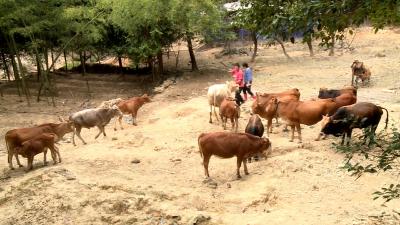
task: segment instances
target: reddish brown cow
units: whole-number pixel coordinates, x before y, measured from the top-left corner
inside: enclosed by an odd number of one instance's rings
[[[38,154],[43,152],[44,154],[44,165],[47,165],[46,155],[47,153],[47,148],[50,149],[54,164],[57,164],[56,157],[57,159],[56,154],[58,155],[59,161],[60,163],[61,161],[61,157],[57,148],[55,145],[55,141],[57,140],[57,135],[52,133],[43,133],[38,135],[31,139],[24,142],[19,146],[15,148],[15,153],[21,155],[26,158],[27,158],[27,171],[31,170],[33,167],[33,162],[34,156]]]
[[[279,117],[286,121],[291,128],[292,133],[290,141],[294,141],[294,132],[296,128],[299,138],[299,143],[303,142],[302,141],[300,124],[313,125],[317,123],[322,120],[322,116],[327,114],[335,108],[336,108],[336,104],[333,99],[320,99],[312,101],[280,101],[274,97],[270,101],[267,107],[271,107],[276,109],[276,112]]]
[[[227,118],[228,119],[229,118],[231,122],[232,126],[232,130],[236,129],[235,130],[236,133],[238,129],[238,119],[240,116],[240,107],[236,104],[235,99],[228,97],[223,100],[220,106],[220,110],[219,110],[223,128],[226,129]]]
[[[268,107],[268,105],[270,101],[273,97],[278,98],[279,101],[286,101],[299,100],[300,96],[300,94],[299,90],[295,88],[295,89],[288,90],[280,93],[273,93],[267,94],[269,93],[259,94],[257,92],[256,99],[252,105],[252,113],[260,115],[261,118],[267,119],[267,135],[272,132],[272,119],[277,116],[276,115],[276,108],[272,107]]]
[[[15,155],[19,167],[22,167],[17,154],[15,154],[14,149],[19,146],[25,141],[29,140],[41,134],[46,133],[52,133],[56,134],[58,138],[62,138],[66,133],[73,132],[74,128],[72,122],[64,122],[59,124],[52,123],[48,123],[33,127],[27,128],[21,128],[10,130],[5,134],[5,141],[7,146],[8,156],[8,161],[10,169],[14,169],[12,162],[13,155]]]
[[[198,138],[198,142],[200,153],[203,159],[203,162],[205,174],[206,177],[209,177],[208,167],[210,158],[213,155],[223,158],[230,158],[236,155],[237,159],[237,177],[241,178],[239,169],[243,161],[245,175],[249,175],[247,168],[246,159],[257,154],[262,154],[267,158],[267,151],[271,150],[271,145],[270,141],[266,138],[261,138],[250,134],[242,133],[214,132],[216,133],[202,133]]]
[[[150,102],[151,101],[149,96],[146,94],[143,95],[139,97],[135,97],[125,100],[122,101],[117,104],[118,107],[123,114],[131,114],[132,116],[133,122],[132,122],[135,126],[137,125],[136,121],[137,113],[140,107],[146,103]],[[120,115],[118,119],[118,120],[122,130],[123,129],[122,122],[121,123],[123,115]],[[117,130],[116,125],[116,120],[114,130]]]

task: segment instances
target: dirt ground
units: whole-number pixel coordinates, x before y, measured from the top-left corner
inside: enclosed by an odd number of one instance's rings
[[[303,126],[303,145],[289,142],[288,133],[281,132],[283,127],[276,127],[270,138],[273,149],[271,158],[249,164],[249,175],[237,181],[235,174],[235,159],[212,158],[210,162],[210,174],[213,180],[205,182],[197,142],[198,135],[203,132],[222,131],[221,125],[208,123],[208,107],[206,97],[206,89],[209,85],[230,80],[228,70],[221,62],[227,65],[248,60],[248,56],[213,58],[221,49],[215,48],[197,52],[201,72],[195,74],[185,72],[165,92],[152,96],[152,101],[139,110],[138,127],[124,123],[125,130],[113,131],[113,119],[106,129],[107,136],[93,140],[98,128],[82,130],[82,136],[89,143],[85,146],[78,139],[76,148],[70,142],[70,134],[59,146],[63,160],[60,164],[43,167],[41,154],[36,157],[33,171],[26,174],[23,167],[10,172],[8,168],[4,142],[0,141],[0,224],[224,224],[228,225],[259,224],[336,224],[400,224],[400,219],[389,215],[395,211],[400,212],[400,199],[383,205],[383,200],[373,200],[372,193],[386,184],[399,182],[397,174],[385,173],[363,176],[357,180],[341,168],[344,156],[332,149],[332,143],[340,141],[333,137],[317,142],[313,140],[318,132],[319,124],[309,127]],[[300,43],[286,45],[293,61],[286,60],[279,47],[262,47],[254,64],[255,78],[254,91],[273,92],[295,87],[301,90],[301,99],[309,99],[316,96],[320,87],[339,88],[350,84],[350,65],[355,58],[362,61],[373,70],[371,86],[359,88],[357,101],[369,101],[388,108],[390,122],[399,127],[400,103],[399,87],[400,49],[400,31],[386,28],[375,35],[371,28],[365,27],[357,30],[352,46],[355,50],[337,49],[335,57],[328,57],[328,52],[315,46],[316,57],[309,57],[306,46]],[[139,95],[150,90],[145,77],[130,77],[124,82],[118,79],[117,75],[88,75],[91,99],[79,74],[56,78],[60,92],[56,108],[51,107],[46,100],[27,106],[12,87],[4,90],[5,96],[0,99],[0,133],[2,137],[7,130],[47,122],[57,122],[57,116],[64,116],[87,107],[95,107],[102,101],[117,97],[126,97]],[[239,129],[243,131],[249,117],[251,99],[242,106]],[[181,53],[181,63],[183,71],[188,70],[188,56]],[[167,62],[174,66],[175,59],[171,57]],[[132,163],[137,158],[141,163]]]

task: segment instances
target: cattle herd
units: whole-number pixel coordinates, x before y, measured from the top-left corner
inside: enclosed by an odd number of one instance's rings
[[[357,86],[345,87],[339,90],[320,88],[318,98],[309,100],[300,100],[300,91],[296,88],[276,93],[257,93],[251,107],[252,111],[244,133],[238,131],[238,119],[240,115],[240,106],[236,98],[238,86],[233,82],[228,81],[224,84],[215,84],[208,88],[207,97],[210,108],[209,117],[209,123],[213,123],[213,114],[217,121],[221,120],[221,125],[225,131],[228,117],[232,123],[232,132],[219,132],[203,133],[199,135],[198,140],[199,149],[203,162],[205,176],[209,177],[208,167],[210,158],[213,155],[223,158],[237,157],[237,177],[241,178],[239,170],[243,162],[244,174],[248,175],[247,164],[253,157],[257,160],[259,156],[267,157],[271,150],[271,143],[268,138],[272,130],[273,118],[278,122],[278,117],[285,122],[286,126],[291,128],[291,136],[289,141],[294,141],[296,130],[299,143],[302,143],[301,124],[313,125],[321,121],[322,127],[316,134],[316,141],[329,135],[342,136],[342,145],[347,137],[347,144],[349,144],[353,128],[367,128],[374,135],[384,110],[387,112],[385,130],[388,122],[388,112],[385,108],[366,102],[357,102]],[[113,117],[117,117],[122,130],[122,114],[131,114],[133,121],[133,125],[137,125],[136,120],[138,110],[144,104],[150,101],[150,97],[145,94],[139,97],[135,97],[125,100],[119,98],[106,101],[96,108],[87,109],[71,114],[67,120],[60,117],[61,123],[47,123],[27,128],[19,128],[8,131],[5,135],[5,142],[7,147],[9,168],[14,169],[12,159],[15,156],[18,166],[22,167],[18,157],[20,155],[26,158],[28,163],[27,169],[31,170],[34,155],[44,152],[44,164],[47,164],[46,157],[47,149],[49,149],[54,163],[61,162],[60,150],[54,145],[67,133],[73,132],[72,142],[75,146],[75,133],[81,141],[86,144],[80,134],[82,128],[98,127],[99,131],[95,138],[102,134],[106,136],[105,127]],[[356,60],[351,67],[353,74],[356,78],[356,85],[360,79],[363,84],[370,79],[371,72],[360,62]],[[266,129],[267,137],[264,137],[264,126],[260,118],[267,120]],[[374,143],[372,134],[368,144]],[[117,118],[114,125],[114,130],[117,129]],[[219,107],[219,114],[215,111]],[[235,93],[235,97],[230,96]]]

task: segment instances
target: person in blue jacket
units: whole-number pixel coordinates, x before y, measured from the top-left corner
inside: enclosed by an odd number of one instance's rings
[[[253,79],[253,74],[251,69],[246,62],[241,65],[243,66],[244,80],[244,88],[243,86],[244,99],[246,102],[247,98],[247,93],[250,94],[253,99],[255,99],[255,95],[252,93],[251,88],[252,83]]]

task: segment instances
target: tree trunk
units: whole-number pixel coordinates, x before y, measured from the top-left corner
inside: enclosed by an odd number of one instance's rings
[[[36,62],[37,70],[37,82],[39,82],[39,80],[42,75],[41,63],[39,55],[36,51],[35,53]]]
[[[122,74],[123,72],[122,57],[120,56],[118,56],[119,69],[119,73]]]
[[[331,36],[331,42],[332,40],[329,53],[329,56],[334,56],[335,41],[336,37],[335,39],[335,33],[331,33],[330,38]]]
[[[54,60],[53,49],[54,48],[50,48],[52,63],[53,64],[55,64]],[[52,69],[53,73],[55,70],[55,66],[53,66]]]
[[[19,72],[15,61],[14,56],[13,54],[10,55],[11,59],[11,64],[12,64],[14,80],[16,81],[17,85],[18,94],[21,98],[21,92],[20,87],[21,89],[20,85]]]
[[[251,58],[251,62],[254,62],[257,54],[258,44],[256,32],[253,31],[251,34],[254,45],[254,49],[253,54]]]
[[[4,71],[7,76],[8,81],[11,81],[10,76],[10,72],[7,64],[6,59],[4,52],[1,52],[2,59],[3,63],[3,67]]]
[[[82,52],[79,53],[79,54],[81,66],[81,70],[82,76],[85,76],[86,72],[84,58],[82,57],[84,57]]]
[[[158,70],[157,72],[159,76],[163,74],[164,72],[163,61],[162,50],[159,50],[161,51],[157,54]]]
[[[20,79],[21,77],[22,90],[25,94],[28,106],[30,106],[30,97],[29,88],[28,88],[26,83],[25,82],[25,78],[23,70],[23,66],[20,58],[19,53],[16,46],[15,40],[13,36],[11,36],[11,39],[13,46],[14,51],[17,58],[17,62],[19,70],[21,74]]]
[[[74,53],[75,52],[71,51],[72,65],[72,70],[75,66],[74,65]]]
[[[49,69],[48,53],[48,49],[46,47],[44,50],[44,55],[45,61],[46,71],[50,70]]]
[[[283,42],[280,38],[276,37],[275,39],[281,46],[284,54],[287,58],[288,59],[292,60],[290,59],[292,59],[287,53]]]
[[[312,43],[312,38],[311,36],[306,38],[306,42],[308,46],[310,54],[311,57],[315,56],[314,55]]]
[[[69,71],[68,70],[67,64],[67,60],[66,51],[65,50],[63,51],[65,66],[65,72]]]
[[[188,49],[190,57],[191,63],[192,71],[198,71],[198,68],[194,52],[193,50],[192,39],[191,35],[187,34],[186,34]]]

